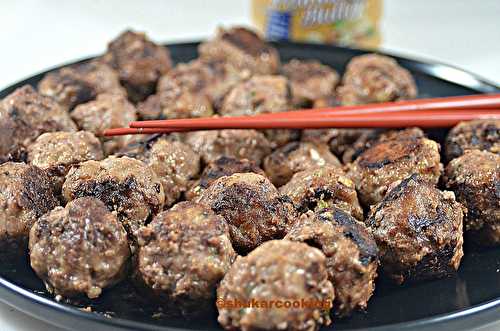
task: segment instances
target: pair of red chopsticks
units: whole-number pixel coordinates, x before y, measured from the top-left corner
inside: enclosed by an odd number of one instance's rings
[[[113,136],[131,134],[144,134],[178,132],[200,130],[227,129],[304,129],[327,128],[397,128],[415,126],[428,128],[433,127],[451,127],[462,121],[477,119],[492,118],[500,119],[500,94],[491,94],[487,95],[477,95],[413,100],[373,104],[315,109],[306,109],[287,112],[264,114],[249,116],[161,120],[137,121],[129,123],[129,128],[109,129],[105,131],[104,136]]]

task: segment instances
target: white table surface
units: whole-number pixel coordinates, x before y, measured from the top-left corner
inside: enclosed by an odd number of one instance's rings
[[[145,31],[154,40],[161,42],[191,40],[205,37],[213,33],[217,25],[250,24],[250,1],[232,0],[217,0],[213,1],[193,0],[168,1],[156,0],[144,1],[104,0],[73,1],[61,0],[30,0],[14,1],[0,0],[0,43],[1,47],[0,76],[0,88],[55,65],[102,52],[107,42],[127,27]],[[402,0],[385,0],[382,28],[384,41],[382,47],[406,55],[432,59],[452,64],[480,75],[500,85],[500,30],[498,18],[500,14],[500,0],[469,1],[465,0],[418,1]],[[55,328],[0,303],[0,331],[36,330],[58,330]],[[500,330],[498,323],[483,330]]]

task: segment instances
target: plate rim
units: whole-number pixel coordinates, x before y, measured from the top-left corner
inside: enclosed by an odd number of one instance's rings
[[[82,321],[90,322],[111,328],[121,329],[148,330],[159,329],[163,330],[182,331],[187,330],[178,327],[154,325],[144,322],[140,322],[118,317],[109,318],[101,314],[85,312],[68,304],[58,302],[52,299],[44,297],[32,291],[19,286],[0,275],[0,293],[5,294],[0,296],[0,301],[23,312],[28,315],[51,324],[65,327],[69,325],[49,318],[25,308],[18,302],[23,299],[28,306],[41,305],[45,311],[51,311],[58,314],[65,314],[68,318],[72,317]],[[373,52],[392,57],[405,66],[441,80],[481,93],[489,93],[500,92],[500,86],[478,75],[458,67],[433,60],[417,57],[402,55],[395,52],[384,50],[369,50],[329,45],[280,41],[270,42],[279,47],[301,47],[334,52],[336,50],[346,51],[360,55]],[[459,323],[466,319],[472,325],[488,325],[479,320],[485,315],[500,315],[500,296],[493,299],[462,309],[409,321],[370,327],[364,330],[379,331],[385,330],[394,331],[404,329],[429,329],[445,323]],[[32,80],[37,79],[49,72],[65,66],[85,62],[97,56],[89,56],[84,58],[66,62],[43,70],[13,83],[0,89],[0,98]],[[162,43],[166,47],[189,48],[196,47],[201,41]],[[465,81],[459,81],[445,77],[445,72],[452,72],[459,73]],[[14,300],[8,300],[5,295],[14,297]]]

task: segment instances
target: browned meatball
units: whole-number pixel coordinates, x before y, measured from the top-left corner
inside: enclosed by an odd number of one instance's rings
[[[334,296],[334,289],[328,278],[325,255],[319,250],[302,243],[285,240],[274,240],[263,244],[244,257],[238,257],[222,281],[217,291],[218,322],[227,330],[245,330],[249,331],[266,330],[318,330],[321,325],[327,325],[331,323],[329,313]],[[243,309],[237,306],[237,302],[252,304],[252,300],[267,305],[257,308]]]
[[[339,81],[339,75],[335,70],[315,60],[300,60],[294,59],[283,65],[281,70],[283,75],[289,79],[291,87],[292,103],[295,107],[300,107],[312,105],[314,101],[328,98],[332,96]]]
[[[51,181],[46,172],[34,166],[28,165],[21,163],[8,162],[0,165],[0,256],[5,257],[8,253],[15,257],[25,253],[30,228],[37,219],[39,217],[57,206],[58,202],[54,194]]]
[[[34,143],[29,146],[28,151],[28,162],[31,164],[47,171],[54,181],[56,186],[56,192],[60,193],[60,191],[66,175],[72,165],[89,160],[100,160],[104,158],[101,143],[92,133],[83,131],[77,132],[57,132],[45,133],[38,137]]]
[[[224,95],[236,84],[249,77],[249,73],[244,71],[240,71],[230,63],[222,60],[211,60],[205,61],[197,59],[187,63],[181,63],[176,66],[159,80],[158,85],[158,91],[168,91],[173,88],[179,87],[196,95],[205,95],[214,106],[218,106]]]
[[[165,194],[165,207],[169,207],[179,199],[182,193],[188,189],[192,180],[200,173],[200,156],[193,151],[190,146],[179,141],[175,141],[162,138],[154,142],[146,148],[143,154],[137,157],[146,163],[158,176],[162,184]]]
[[[53,98],[66,110],[72,110],[76,105],[93,100],[98,94],[105,93],[113,93],[126,95],[126,93],[120,84],[117,72],[107,65],[96,61],[93,61],[61,68],[61,69],[51,72],[45,75],[38,85],[38,89],[39,93]]]
[[[157,175],[145,164],[138,160],[126,157],[109,157],[101,161],[87,161],[74,166],[70,170],[63,185],[62,193],[66,202],[85,196],[95,197],[104,202],[109,209],[117,212],[118,217],[128,232],[132,234],[151,217],[162,210],[165,198],[163,188]]]
[[[161,91],[154,95],[149,96],[146,100],[138,105],[138,114],[141,118],[146,120],[151,119],[170,119],[185,118],[208,117],[213,116],[213,111],[212,106],[208,98],[202,94],[194,94],[188,91],[182,89],[178,86],[172,86],[172,88],[167,91]]]
[[[378,250],[373,237],[364,224],[356,220],[350,215],[339,209],[323,209],[317,213],[311,211],[303,215],[293,226],[284,239],[304,242],[313,247],[320,248],[327,258],[326,263],[328,277],[335,289],[335,297],[334,306],[335,314],[342,316],[349,315],[353,310],[366,308],[368,301],[372,295],[374,290],[378,264]]]
[[[356,140],[350,146],[346,146],[345,150],[342,156],[342,159],[345,164],[351,163],[355,160],[365,151],[377,143],[382,141],[386,141],[395,139],[399,140],[403,139],[422,138],[426,136],[420,128],[413,127],[402,130],[395,130],[373,129],[359,130],[359,134]]]
[[[268,75],[264,76],[255,76],[234,86],[225,97],[219,110],[219,113],[224,116],[234,116],[253,115],[263,113],[273,113],[286,111],[290,109],[290,96],[288,84],[288,80],[283,76],[273,76]]]
[[[236,256],[230,241],[228,226],[222,217],[216,215],[208,208],[192,202],[181,202],[172,208],[157,215],[149,225],[140,229],[138,235],[139,247],[136,278],[158,297],[173,307],[180,308],[182,312],[188,313],[195,309],[199,311],[213,304],[217,285],[229,269]]]
[[[485,151],[471,150],[465,152],[465,154],[451,161],[446,168],[445,177],[445,182],[447,189],[454,191],[458,201],[467,207],[468,211],[464,219],[465,229],[468,236],[467,238],[480,245],[487,246],[496,246],[500,245],[500,155]]]
[[[224,116],[234,116],[253,115],[263,113],[271,113],[288,111],[291,107],[291,102],[288,81],[284,76],[255,76],[250,79],[242,82],[236,85],[227,93],[222,102],[219,113]],[[300,136],[299,130],[275,129],[263,130],[267,138],[271,143],[273,148],[282,146],[291,141],[297,140]]]
[[[327,144],[332,153],[341,158],[345,151],[350,149],[353,144],[362,136],[369,132],[374,131],[369,129],[337,129],[333,128],[331,129],[311,129],[303,130],[301,140],[305,142],[309,142],[319,144]]]
[[[71,114],[72,119],[76,122],[80,129],[94,133],[97,136],[102,136],[106,129],[124,127],[128,127],[129,122],[137,120],[135,107],[123,95],[109,94],[101,94],[93,101],[77,106]],[[102,138],[104,151],[108,155],[113,153],[127,144],[130,136],[118,136],[116,137],[110,137]]]
[[[209,163],[214,161],[222,156],[226,156],[241,159],[245,158],[255,162],[256,165],[260,165],[263,158],[271,152],[271,144],[262,133],[255,130],[214,130],[212,131],[198,131],[190,132],[182,136],[183,141],[192,147],[196,152],[200,154],[204,162]]]
[[[124,32],[108,44],[108,49],[101,59],[102,61],[118,71],[119,77],[122,84],[126,89],[128,93],[129,99],[135,102],[144,100],[149,95],[154,93],[158,79],[171,68],[171,63],[170,54],[167,48],[156,44],[149,40],[144,33],[134,32],[129,30]]]
[[[31,143],[41,134],[45,132],[64,131],[76,131],[76,126],[70,118],[67,112],[62,109],[53,99],[38,94],[31,86],[25,85],[4,98],[0,103],[0,163],[8,161],[25,161],[26,157],[26,148]]]
[[[38,219],[31,229],[29,241],[31,266],[37,274],[44,282],[48,290],[59,297],[71,297],[83,294],[92,299],[99,297],[103,289],[111,286],[117,283],[125,277],[130,253],[126,232],[114,214],[108,211],[105,205],[97,199],[85,197],[77,199],[68,203],[65,208],[59,206]]]
[[[412,175],[393,187],[380,203],[373,207],[370,215],[366,222],[371,229],[380,251],[381,265],[383,272],[390,278],[397,283],[441,277],[457,270],[463,255],[463,244],[462,225],[464,209],[460,203],[456,202],[453,192],[439,190],[426,180],[416,175]]]
[[[393,59],[385,56],[374,54],[367,54],[355,57],[348,64],[342,80],[342,84],[338,89],[338,98],[343,105],[363,104],[368,103],[384,102],[415,98],[417,94],[417,89],[414,80],[409,71],[403,68]]]
[[[223,156],[208,164],[203,171],[198,181],[195,181],[191,187],[186,193],[186,198],[189,200],[194,200],[207,188],[220,177],[232,175],[236,173],[254,173],[265,176],[265,172],[253,162],[246,159],[237,159],[230,157]]]
[[[442,170],[442,165],[440,162],[439,144],[434,141],[424,138],[413,137],[408,139],[395,139],[378,142],[362,153],[350,166],[349,175],[355,183],[362,203],[369,206],[381,201],[392,183],[403,179],[415,173],[420,174],[424,179],[433,184],[437,184]]]
[[[296,173],[289,182],[280,188],[280,193],[290,198],[295,207],[300,213],[304,213],[310,210],[320,210],[329,207],[333,207],[340,208],[359,220],[363,220],[363,211],[360,206],[353,181],[347,176],[343,172],[340,168],[332,166],[313,167],[312,168]]]
[[[264,41],[254,32],[248,29],[241,27],[235,27],[228,30],[220,28],[215,38],[204,42],[197,48],[201,58],[205,61],[215,61],[219,60],[228,62],[235,66],[238,70],[247,70],[252,73],[259,74],[269,74],[276,73],[280,65],[279,55],[276,49]]]
[[[460,123],[451,129],[446,139],[445,150],[447,160],[450,161],[454,158],[461,156],[467,150],[484,150],[498,154],[500,153],[500,120],[496,119],[487,119],[483,120],[477,120]]]
[[[279,148],[265,158],[263,165],[265,172],[274,185],[281,186],[287,183],[295,173],[317,166],[321,166],[330,165],[340,167],[341,165],[337,158],[331,154],[327,145],[307,143],[292,142],[280,148]]]
[[[282,238],[293,221],[294,217],[293,209],[287,199],[283,198],[269,180],[263,176],[252,173],[238,173],[232,175],[219,178],[202,193],[197,201],[208,206],[217,214],[223,216],[229,225],[233,246],[239,253],[247,253],[265,241]]]

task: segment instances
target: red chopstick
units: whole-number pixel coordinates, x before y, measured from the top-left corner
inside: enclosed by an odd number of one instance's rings
[[[120,128],[107,130],[104,135],[111,136],[129,134],[140,134],[161,133],[182,132],[196,130],[231,129],[298,129],[337,128],[398,128],[412,126],[417,126],[426,128],[441,127],[450,127],[455,125],[462,121],[466,121],[475,119],[500,118],[500,110],[496,109],[476,110],[464,110],[460,109],[455,111],[445,110],[417,111],[394,112],[389,114],[382,113],[335,116],[286,117],[287,113],[281,113],[283,117],[276,117],[272,119],[262,119],[261,117],[253,116],[244,117],[238,122],[226,121],[233,118],[212,118],[206,122],[204,126],[194,126],[182,128]]]
[[[189,129],[175,128],[163,128],[165,129],[157,128],[114,128],[105,130],[102,136],[117,136],[133,134],[146,134],[165,133],[180,132],[189,131]]]
[[[317,109],[313,110],[309,109],[292,111],[286,113],[286,118],[299,117],[324,116],[328,117],[335,116],[354,115],[358,116],[363,114],[384,113],[415,111],[442,110],[452,111],[470,109],[484,110],[491,109],[500,109],[500,94],[489,94],[484,95],[478,95],[438,98],[411,100],[385,103],[338,107]],[[194,118],[190,119],[137,121],[129,123],[130,127],[137,128],[141,127],[146,128],[163,127],[181,127],[190,128],[194,126],[202,127],[217,120],[214,118]],[[271,114],[260,114],[251,117],[256,118],[261,118],[266,121],[276,118],[283,118],[283,113],[273,113]],[[249,117],[238,116],[238,117],[223,118],[225,122],[229,122],[236,123],[244,120],[246,121]]]

